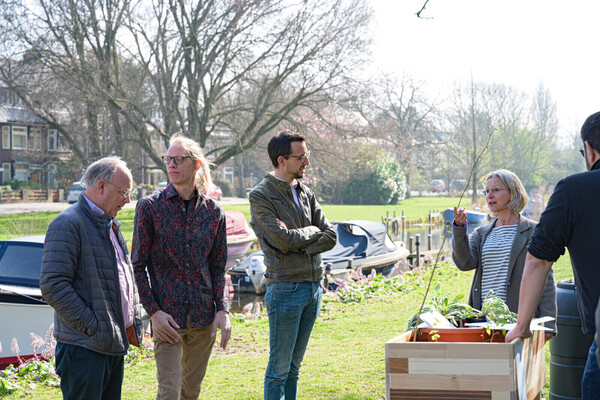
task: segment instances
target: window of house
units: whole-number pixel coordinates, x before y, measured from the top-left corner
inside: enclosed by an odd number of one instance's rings
[[[57,139],[58,133],[56,129],[49,129],[48,132],[48,151],[57,151]]]
[[[7,105],[17,107],[22,107],[25,105],[24,104],[20,97],[18,96],[13,92],[8,92],[6,93],[5,104]]]
[[[9,149],[11,148],[10,127],[11,126],[6,125],[2,127],[2,149]]]
[[[14,169],[14,174],[13,178],[20,181],[27,181],[28,179],[29,165],[26,163],[20,164],[16,164],[15,162]]]
[[[57,150],[60,151],[68,151],[69,149],[68,143],[64,137],[59,133],[57,136]]]
[[[5,183],[9,180],[11,179],[11,164],[9,163],[2,163],[3,173],[3,183]]]
[[[68,143],[67,142],[62,135],[60,135],[56,129],[48,129],[48,151],[69,151]]]
[[[29,149],[31,150],[40,151],[42,150],[41,143],[41,129],[39,128],[33,128],[30,130],[29,145]]]
[[[18,127],[12,126],[12,148],[19,150],[27,150],[27,127]]]

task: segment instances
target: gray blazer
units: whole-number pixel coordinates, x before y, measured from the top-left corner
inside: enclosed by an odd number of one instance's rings
[[[475,270],[469,297],[469,304],[477,309],[481,309],[482,303],[481,299],[482,271],[482,249],[487,237],[494,227],[497,219],[494,219],[491,223],[476,229],[469,238],[466,227],[459,227],[452,223],[452,257],[457,267],[463,271]],[[521,283],[527,251],[527,247],[533,234],[537,222],[520,216],[517,229],[511,250],[507,275],[506,288],[506,304],[512,312],[518,313],[519,298]],[[557,309],[556,302],[556,288],[552,268],[549,273],[544,291],[536,312],[535,317],[550,316],[556,318]],[[555,331],[555,321],[545,324]]]

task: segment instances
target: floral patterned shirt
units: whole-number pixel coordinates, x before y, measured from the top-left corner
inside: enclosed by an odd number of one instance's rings
[[[136,207],[135,224],[132,245],[132,260],[135,277],[142,303],[150,316],[159,310],[169,313],[181,328],[193,328],[209,326],[213,321],[216,311],[229,310],[224,296],[225,280],[225,266],[227,258],[225,214],[221,206],[203,195],[196,193],[187,211],[183,200],[177,193],[173,185],[169,184],[162,192],[139,200]],[[190,315],[191,326],[185,326],[188,314]]]

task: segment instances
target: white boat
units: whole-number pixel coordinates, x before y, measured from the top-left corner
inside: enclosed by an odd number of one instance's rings
[[[236,211],[225,211],[227,240],[227,250],[228,254],[227,259],[227,263],[225,269],[227,271],[234,265],[245,259],[246,254],[253,244],[256,239],[257,239],[253,231],[249,226],[243,213]]]
[[[351,220],[332,224],[337,233],[336,245],[330,250],[321,254],[325,273],[328,278],[343,278],[346,273],[360,269],[367,276],[372,270],[389,277],[395,271],[398,264],[407,259],[409,252],[402,244],[393,242],[389,236],[385,225],[377,222],[362,220]],[[266,280],[264,276],[266,269],[263,252],[259,251],[250,254],[243,262],[236,263],[228,272],[230,276],[233,289],[241,293],[254,293],[261,294],[266,291]]]
[[[6,241],[0,241],[0,328],[0,342],[2,351],[0,355],[0,369],[4,368],[10,364],[17,365],[23,360],[39,356],[46,350],[45,344],[34,350],[33,346],[34,340],[32,333],[47,341],[47,335],[53,323],[54,310],[43,301],[39,287],[44,235],[11,239]]]

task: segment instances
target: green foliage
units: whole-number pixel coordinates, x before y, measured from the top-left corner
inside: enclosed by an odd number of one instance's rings
[[[452,300],[447,296],[441,294],[441,284],[438,283],[434,288],[434,294],[430,299],[428,303],[424,305],[421,314],[428,312],[434,311],[438,312],[454,325],[458,327],[460,325],[461,321],[467,318],[474,318],[478,316],[479,312],[478,310],[474,309],[468,304],[460,302],[465,296],[464,294],[457,294]],[[417,322],[417,318],[419,315],[419,310],[417,309],[411,318],[408,323],[407,330],[410,330],[418,325]],[[424,299],[425,293],[419,292]]]
[[[517,319],[517,314],[511,312],[506,304],[500,298],[492,296],[494,291],[490,290],[487,295],[482,305],[481,316],[485,316],[487,321],[495,324],[496,325],[502,325],[510,323],[516,323]]]
[[[368,276],[363,275],[360,271],[355,271],[352,276],[348,276],[346,280],[334,282],[337,286],[335,290],[324,290],[323,303],[323,307],[332,302],[340,302],[346,304],[359,303],[367,299],[394,294],[406,290],[406,285],[402,280],[384,277],[383,275],[377,275],[373,273]]]
[[[230,181],[230,180],[222,178],[216,178],[213,180],[215,184],[221,188],[224,197],[232,197],[234,193],[232,185]]]
[[[0,372],[0,396],[27,389],[32,390],[36,388],[40,384],[44,384],[50,386],[59,386],[59,378],[55,372],[53,361],[47,361],[35,359],[30,359],[23,363],[18,368],[11,365]]]
[[[45,183],[41,183],[29,181],[24,181],[13,179],[9,179],[11,180],[6,181],[3,187],[6,187],[6,190],[18,190],[22,189],[39,190],[44,190],[48,188],[48,185]]]
[[[148,359],[154,358],[154,351],[152,339],[148,336],[143,338],[140,348],[134,346],[130,346],[127,353],[124,358],[125,363],[135,364],[143,360]]]
[[[373,157],[358,158],[352,163],[351,170],[355,172],[342,184],[344,189],[341,195],[341,202],[344,204],[363,204],[367,205],[384,204],[395,204],[405,197],[406,189],[406,180],[400,166],[392,156],[384,152],[379,152]]]

